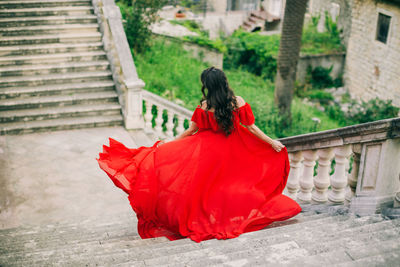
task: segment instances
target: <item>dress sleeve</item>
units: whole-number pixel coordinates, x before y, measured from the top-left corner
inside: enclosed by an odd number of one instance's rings
[[[242,123],[244,125],[250,125],[254,124],[255,120],[252,110],[249,104],[247,102],[245,105],[239,108],[239,115],[240,123]]]
[[[199,108],[199,105],[195,110],[192,116],[191,121],[195,122],[197,124],[201,123],[201,119],[202,120]]]

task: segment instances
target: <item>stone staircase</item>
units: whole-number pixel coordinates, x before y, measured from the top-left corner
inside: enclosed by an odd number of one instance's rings
[[[87,0],[48,0],[42,1],[30,0],[4,1],[0,2],[0,134],[16,134],[51,130],[83,128],[88,127],[122,125],[123,121],[116,91],[106,54],[103,48],[101,35],[91,1]]]
[[[237,238],[228,240],[210,240],[197,243],[187,239],[170,242],[166,238],[140,239],[135,230],[136,224],[133,214],[121,214],[114,216],[109,216],[110,220],[100,219],[96,220],[90,219],[84,220],[80,219],[79,223],[70,223],[0,230],[0,266],[98,266],[230,266],[319,266],[323,265],[334,266],[397,266],[400,261],[400,219],[388,220],[379,215],[356,217],[344,208],[328,208],[327,212],[317,211],[304,207],[303,212],[290,220],[275,223],[263,230],[244,234]]]
[[[249,32],[262,31],[264,30],[266,22],[267,23],[269,23],[281,19],[265,11],[252,11],[247,18],[243,23],[242,28]]]

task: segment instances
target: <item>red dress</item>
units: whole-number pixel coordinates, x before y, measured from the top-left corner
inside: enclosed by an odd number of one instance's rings
[[[248,103],[234,112],[234,130],[228,137],[220,130],[213,114],[198,107],[191,118],[199,128],[197,133],[179,140],[169,142],[157,147],[158,141],[153,147],[127,148],[122,144],[110,138],[110,147],[104,146],[98,162],[100,166],[108,175],[116,185],[128,194],[130,203],[138,218],[138,232],[142,238],[165,236],[171,240],[188,237],[197,242],[213,238],[222,239],[238,237],[242,233],[262,229],[274,221],[285,220],[299,213],[302,209],[295,201],[281,194],[285,186],[290,168],[286,147],[277,153],[273,148],[256,137],[240,124],[249,125],[254,124],[254,116]]]

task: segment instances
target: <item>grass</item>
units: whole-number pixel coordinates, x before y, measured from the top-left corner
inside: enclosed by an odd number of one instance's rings
[[[135,62],[139,76],[144,80],[146,84],[145,89],[160,95],[185,107],[192,110],[198,105],[201,98],[201,92],[200,73],[210,65],[194,58],[187,52],[183,50],[181,44],[177,43],[166,44],[161,40],[153,40],[153,45],[145,52],[135,56]],[[338,123],[330,118],[322,112],[310,106],[304,105],[299,98],[294,98],[292,106],[293,122],[292,128],[283,130],[279,129],[279,117],[274,106],[274,86],[271,82],[249,72],[239,69],[233,69],[225,71],[231,87],[235,92],[235,94],[241,96],[252,106],[256,119],[256,124],[264,131],[273,138],[296,135],[310,132],[335,128],[339,127]],[[317,128],[311,118],[317,117],[321,120],[321,124]]]

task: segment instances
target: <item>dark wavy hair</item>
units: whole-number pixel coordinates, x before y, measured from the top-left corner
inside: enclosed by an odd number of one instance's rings
[[[232,133],[233,127],[233,113],[238,106],[234,93],[229,86],[228,81],[225,74],[222,70],[212,67],[211,67],[204,70],[201,75],[202,88],[201,89],[203,96],[202,100],[200,101],[201,105],[205,100],[207,105],[206,110],[211,110],[209,109],[214,108],[214,115],[217,122],[220,128],[224,131],[227,136]]]

